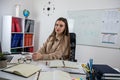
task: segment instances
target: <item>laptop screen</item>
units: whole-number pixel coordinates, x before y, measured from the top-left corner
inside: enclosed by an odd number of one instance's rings
[[[3,52],[1,42],[0,44],[0,52],[6,55],[10,55],[12,53],[7,52]]]
[[[7,62],[10,62],[12,60],[13,56],[7,55],[9,53],[4,53],[2,54],[6,54]],[[0,45],[0,52],[2,52],[1,42]],[[0,78],[0,80],[1,80],[1,79]]]
[[[1,43],[0,44],[0,54],[2,52]]]

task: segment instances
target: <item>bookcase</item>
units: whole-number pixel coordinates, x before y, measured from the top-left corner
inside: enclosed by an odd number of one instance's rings
[[[34,23],[35,21],[31,19],[25,18],[16,17],[12,16],[3,16],[3,20],[2,33],[2,48],[3,52],[8,52],[13,54],[17,53],[28,52],[33,52],[34,48]]]

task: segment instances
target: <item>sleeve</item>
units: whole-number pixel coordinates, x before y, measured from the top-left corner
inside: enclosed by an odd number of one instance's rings
[[[50,59],[48,60],[56,59],[60,59],[69,55],[69,43],[68,39],[70,39],[66,36],[65,36],[58,46],[56,50],[55,51],[55,52],[47,54],[41,54],[43,55],[43,59]]]
[[[49,38],[48,38],[45,43],[44,43],[42,47],[40,47],[38,51],[36,51],[38,52],[36,53],[47,54],[46,51],[47,44],[49,40]]]

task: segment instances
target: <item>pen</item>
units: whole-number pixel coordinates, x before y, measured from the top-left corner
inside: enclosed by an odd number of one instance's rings
[[[64,66],[62,67],[65,67],[65,64],[63,59],[62,61]]]
[[[38,71],[37,80],[39,80],[40,72],[41,71]]]
[[[86,65],[89,70],[90,68],[90,64],[88,62],[87,65]]]
[[[46,65],[47,67],[48,63],[46,60]]]

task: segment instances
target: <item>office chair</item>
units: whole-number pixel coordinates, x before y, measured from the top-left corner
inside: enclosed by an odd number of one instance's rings
[[[76,34],[74,33],[70,33],[70,48],[71,48],[70,52],[70,56],[69,61],[77,62],[76,58],[75,60],[75,56],[76,44]]]

